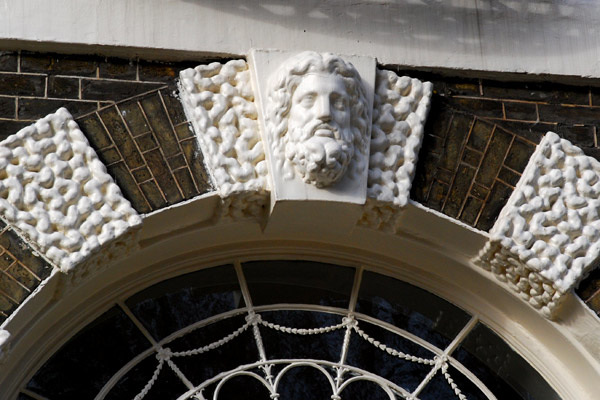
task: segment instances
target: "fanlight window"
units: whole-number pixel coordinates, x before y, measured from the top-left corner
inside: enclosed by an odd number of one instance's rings
[[[370,270],[306,261],[250,261],[205,269],[161,282],[121,301],[72,338],[44,364],[22,390],[19,400],[44,398],[49,400],[80,399],[114,400],[191,399],[345,399],[560,399],[554,391],[532,367],[491,330],[461,309],[426,291]]]

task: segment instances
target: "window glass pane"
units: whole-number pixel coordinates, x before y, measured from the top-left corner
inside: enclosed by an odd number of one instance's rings
[[[357,311],[394,325],[420,337],[443,350],[456,336],[469,320],[470,316],[461,309],[442,299],[424,290],[395,279],[369,271],[364,271],[356,309]]]
[[[243,263],[244,273],[254,305],[261,305],[282,303],[315,304],[347,308],[354,279],[354,268],[344,267],[322,263],[306,261],[263,261]]]
[[[374,400],[390,400],[389,395],[377,384],[373,382],[365,381],[355,381],[347,386],[342,392],[341,397],[342,399],[353,400],[363,399]]]
[[[440,370],[438,370],[433,378],[425,387],[418,397],[421,400],[459,399],[458,397]],[[457,386],[461,393],[469,400],[488,400],[487,396],[473,383],[452,366],[449,366],[447,372],[449,373],[450,377]]]
[[[351,365],[368,371],[385,378],[411,392],[417,387],[433,367],[428,365],[406,360],[392,355],[368,342],[353,331],[351,338],[348,352],[347,363]],[[391,348],[406,354],[426,359],[432,359],[435,355],[419,345],[385,329],[359,320],[359,328],[374,339]]]
[[[150,287],[131,297],[125,303],[149,331],[155,339],[159,340],[187,326],[212,316],[244,306],[243,300],[235,271],[232,265],[226,265],[202,270],[167,280]]]
[[[559,400],[560,398],[556,393],[532,367],[506,343],[491,330],[482,324],[478,324],[469,334],[462,343],[453,356],[472,372],[500,399],[550,400],[554,399]]]
[[[116,400],[133,399],[141,392],[152,377],[155,370],[159,362],[153,354],[137,365],[133,369],[123,376],[107,396],[104,400]],[[176,400],[180,395],[188,390],[181,380],[165,362],[155,382],[143,400]]]
[[[198,385],[222,372],[232,370],[239,366],[256,362],[260,359],[255,339],[251,326],[248,329],[226,343],[216,348],[201,354],[177,357],[172,359],[184,374],[194,385]],[[224,338],[235,331],[246,323],[245,314],[222,320],[194,331],[165,345],[174,352],[187,351],[205,346]]]
[[[150,344],[133,323],[119,308],[114,307],[87,326],[62,347],[51,359],[42,366],[28,384],[27,389],[51,399],[93,399],[97,393],[103,386],[120,368],[145,349],[149,348]]]
[[[333,394],[331,386],[325,375],[320,371],[313,367],[296,367],[287,371],[281,380],[278,390],[281,399],[288,399],[293,400],[297,399],[324,400],[331,400]]]
[[[266,353],[268,359],[297,359],[302,358],[324,360],[335,362],[340,361],[343,339],[346,329],[342,328],[332,332],[312,335],[303,335],[286,333],[262,326],[260,328]],[[307,329],[332,326],[342,323],[343,316],[317,312],[283,310],[285,311],[261,312],[261,316],[266,321],[287,327]]]
[[[228,380],[220,389],[218,399],[223,400],[246,400],[250,399],[255,400],[271,400],[270,393],[266,386],[255,378],[247,376],[238,376]],[[216,384],[213,384],[202,393],[206,399],[212,399]]]

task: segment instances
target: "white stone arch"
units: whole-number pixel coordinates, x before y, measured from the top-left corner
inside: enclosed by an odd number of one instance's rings
[[[9,320],[5,327],[12,335],[0,371],[0,386],[10,399],[15,397],[21,384],[32,376],[39,367],[72,336],[113,304],[157,282],[188,272],[237,260],[300,259],[320,261],[358,267],[364,266],[430,291],[466,310],[495,331],[535,368],[563,399],[593,398],[600,366],[600,356],[594,333],[600,325],[598,318],[573,294],[568,295],[561,318],[555,321],[548,320],[500,285],[490,273],[472,265],[469,261],[488,239],[486,234],[466,227],[413,203],[409,204],[402,216],[401,230],[394,234],[359,226],[349,230],[350,223],[344,215],[352,214],[352,205],[327,204],[306,202],[305,206],[316,217],[308,219],[293,213],[271,217],[272,228],[263,229],[254,221],[214,222],[211,218],[218,203],[218,195],[209,194],[187,203],[146,216],[141,233],[140,248],[123,259],[96,273],[91,271],[81,279],[73,280],[74,275],[56,272],[31,296]],[[319,218],[320,213],[335,213],[336,218]]]

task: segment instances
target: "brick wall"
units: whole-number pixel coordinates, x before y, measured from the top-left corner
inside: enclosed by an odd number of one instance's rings
[[[425,136],[411,195],[412,199],[486,232],[492,227],[500,211],[511,194],[536,146],[546,132],[553,131],[582,148],[587,154],[600,159],[596,127],[600,124],[600,98],[595,95],[597,89],[590,86],[578,86],[541,82],[507,82],[479,79],[449,77],[412,71],[401,72],[434,82],[434,93],[431,112],[425,130]]]
[[[0,140],[60,107],[68,108],[115,179],[138,212],[145,213],[188,199],[211,190],[199,148],[182,111],[181,105],[174,95],[177,76],[180,70],[213,60],[165,63],[100,57],[12,52],[0,52]],[[527,76],[499,76],[498,80],[460,77],[412,70],[395,70],[399,73],[431,81],[435,84],[432,104],[411,196],[414,200],[481,230],[489,230],[512,192],[530,156],[543,135],[550,130],[580,146],[588,154],[600,159],[598,140],[600,122],[600,84],[595,81],[582,81],[579,85],[526,81]],[[600,312],[600,271],[582,283],[579,294],[586,302]],[[18,286],[31,292],[43,278],[31,267],[32,277]],[[0,278],[11,273],[0,270]],[[12,252],[0,249],[8,257]]]

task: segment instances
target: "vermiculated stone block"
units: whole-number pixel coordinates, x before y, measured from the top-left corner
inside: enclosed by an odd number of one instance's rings
[[[15,227],[50,260],[64,271],[70,270],[83,261],[88,259],[104,245],[120,240],[122,236],[141,224],[141,220],[128,201],[123,198],[119,188],[113,181],[76,123],[65,109],[61,109],[0,142],[0,170],[6,171],[0,182],[0,213],[10,225]]]
[[[552,132],[548,132],[531,158],[518,184],[490,232],[490,239],[474,262],[491,271],[533,306],[548,316],[553,317],[564,295],[573,289],[590,270],[600,255],[600,220],[598,216],[600,208],[600,162],[584,155],[581,150]]]

